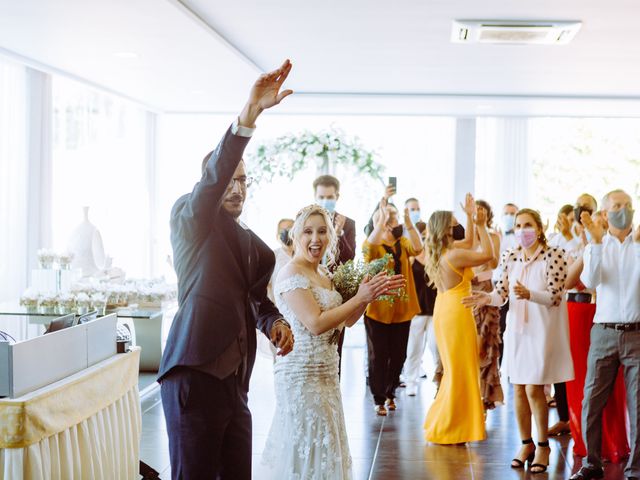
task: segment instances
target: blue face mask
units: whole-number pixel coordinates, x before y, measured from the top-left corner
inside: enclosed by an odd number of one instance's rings
[[[628,207],[626,207],[616,211],[609,211],[607,214],[608,219],[608,223],[615,228],[619,230],[625,230],[631,225],[633,218],[634,212],[635,211]]]
[[[592,243],[592,236],[589,231],[585,229],[584,231],[586,239],[588,243]]]
[[[504,231],[507,232],[512,231],[514,230],[515,220],[515,215],[509,214],[503,216],[503,223]]]
[[[333,199],[317,199],[316,201],[318,205],[322,207],[331,213],[335,212],[335,209],[337,200]]]
[[[409,214],[411,221],[414,225],[418,223],[420,220],[420,210],[413,210],[409,211]]]

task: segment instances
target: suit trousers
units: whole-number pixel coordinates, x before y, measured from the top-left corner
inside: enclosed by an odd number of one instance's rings
[[[212,479],[247,480],[251,478],[252,442],[252,423],[247,401],[247,389],[239,375],[233,374],[222,380],[202,372],[185,367],[175,367],[163,378],[161,384],[161,393],[168,434],[172,476],[172,480]]]
[[[587,450],[587,455],[583,460],[584,466],[602,467],[601,451],[602,441],[602,416],[605,405],[614,388],[619,368],[622,364],[625,380],[630,427],[630,456],[624,472],[626,477],[640,477],[640,448],[638,436],[640,428],[640,331],[622,331],[606,328],[596,322],[591,329],[591,340],[587,363],[587,368],[582,409],[582,428],[584,440]],[[625,415],[621,410],[618,415]]]
[[[410,330],[411,321],[393,324],[386,324],[373,320],[365,315],[365,326],[367,335],[369,386],[376,405],[383,405],[386,399],[395,399],[395,391],[399,384],[399,378],[406,356],[408,339]]]

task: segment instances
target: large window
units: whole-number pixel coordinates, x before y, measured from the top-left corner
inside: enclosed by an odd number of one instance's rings
[[[130,276],[141,276],[149,274],[149,189],[147,159],[147,112],[138,106],[113,96],[60,77],[53,77],[53,198],[52,215],[54,248],[65,249],[74,228],[83,220],[82,207],[89,206],[89,219],[101,232],[106,254],[113,258],[113,265],[121,268]]]
[[[541,118],[529,120],[530,129],[529,133],[530,159],[532,164],[531,187],[532,202],[550,222],[552,228],[558,209],[564,204],[573,204],[580,194],[586,192],[595,196],[599,203],[603,195],[616,188],[622,188],[632,195],[637,210],[640,202],[640,119],[605,119],[565,118],[559,119]]]
[[[0,57],[0,224],[2,231],[0,235],[0,301],[14,301],[19,297],[27,282],[27,226],[28,222],[27,189],[26,84],[26,72],[24,67],[4,60]]]

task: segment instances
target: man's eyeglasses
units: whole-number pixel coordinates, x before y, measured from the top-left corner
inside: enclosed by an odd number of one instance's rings
[[[235,186],[236,182],[238,182],[241,187],[244,188],[248,188],[252,185],[254,180],[253,177],[249,177],[243,176],[242,177],[238,177],[234,178],[231,179],[230,187],[232,190]]]

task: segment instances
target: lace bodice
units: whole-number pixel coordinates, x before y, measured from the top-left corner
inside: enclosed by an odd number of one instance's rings
[[[325,363],[337,356],[337,343],[341,328],[336,328],[319,335],[312,334],[298,319],[287,303],[282,298],[283,293],[297,289],[310,289],[322,312],[327,311],[342,304],[342,297],[336,290],[328,289],[312,284],[308,278],[300,274],[295,274],[277,282],[274,290],[276,306],[291,326],[295,339],[294,350],[288,355],[284,357],[278,357],[277,361],[287,362],[304,357],[307,363]]]

